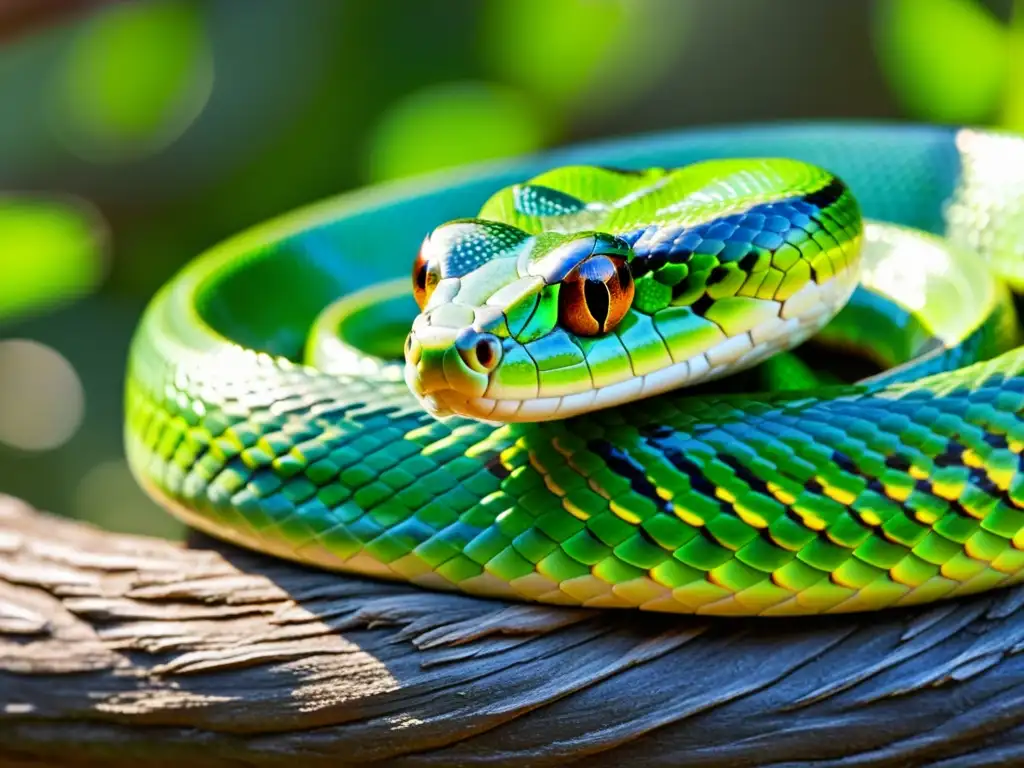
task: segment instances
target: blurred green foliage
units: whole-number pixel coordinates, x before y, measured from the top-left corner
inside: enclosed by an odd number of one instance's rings
[[[0,193],[0,346],[17,337],[35,340],[68,362],[61,368],[35,346],[5,346],[0,361],[29,360],[45,379],[0,389],[0,413],[18,414],[22,430],[32,413],[55,419],[68,399],[84,391],[84,416],[60,447],[0,444],[0,490],[114,528],[174,536],[181,529],[150,506],[127,472],[121,445],[121,396],[127,343],[147,298],[188,260],[223,237],[296,206],[361,185],[588,139],[722,122],[823,117],[886,117],[993,123],[1024,129],[1024,0],[879,0],[871,4],[789,0],[722,4],[685,0],[395,0],[138,0],[117,4],[0,47]],[[66,380],[58,387],[50,371],[59,369]],[[33,407],[17,398],[40,394]]]
[[[173,140],[192,123],[205,104],[212,87],[212,66],[203,16],[194,5],[169,0],[115,6],[85,22],[69,42],[58,68],[53,93],[53,125],[60,136],[85,158],[100,160],[126,160],[141,154],[148,154]]]
[[[623,40],[622,30],[631,12],[625,3],[595,3],[590,0],[564,0],[560,2],[545,0],[498,0],[488,4],[483,14],[480,41],[480,53],[488,68],[497,76],[529,90],[552,104],[567,103],[588,90],[611,52],[621,64],[619,41]]]
[[[945,123],[996,124],[1023,129],[1024,91],[1021,70],[1024,65],[1024,49],[1020,42],[1020,30],[1024,22],[1024,2],[1014,0],[1012,24],[1003,23],[984,5],[976,0],[884,0],[879,5],[875,20],[875,36],[881,66],[894,92],[913,117]]]
[[[1009,59],[1007,76],[1006,95],[1002,118],[1003,125],[1014,130],[1024,131],[1024,0],[1015,0],[1014,11],[1011,21],[1008,40],[1008,53]]]
[[[50,307],[57,303],[81,296],[95,289],[103,277],[105,232],[95,211],[83,202],[24,196],[12,196],[0,199],[0,274],[2,278],[0,293],[0,323]]]
[[[368,154],[368,180],[377,181],[402,177],[462,164],[535,151],[545,145],[551,130],[540,110],[517,90],[479,82],[455,82],[425,87],[396,102],[385,112],[373,135]]]

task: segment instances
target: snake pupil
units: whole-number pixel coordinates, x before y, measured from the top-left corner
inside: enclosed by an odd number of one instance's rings
[[[584,297],[591,316],[597,324],[599,331],[603,332],[608,318],[610,303],[610,296],[608,288],[605,282],[597,280],[585,280],[584,285]]]
[[[616,254],[598,254],[574,268],[562,281],[559,294],[559,321],[570,332],[586,337],[590,337],[613,330],[623,318],[631,306],[635,290],[633,276],[625,258]]]
[[[422,310],[425,306],[431,292],[428,288],[429,276],[429,263],[421,248],[421,250],[414,263],[412,273],[414,298]]]

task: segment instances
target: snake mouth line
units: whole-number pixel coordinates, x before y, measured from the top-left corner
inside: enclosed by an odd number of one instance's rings
[[[704,352],[642,376],[633,376],[622,381],[570,395],[521,399],[473,396],[454,388],[438,388],[419,396],[425,408],[438,418],[456,414],[490,422],[530,422],[562,419],[664,393],[674,389],[716,379],[752,366],[782,351],[804,342],[823,328],[847,301],[859,282],[856,270],[848,270],[820,284],[810,282],[783,304],[778,317],[751,330],[731,337]]]

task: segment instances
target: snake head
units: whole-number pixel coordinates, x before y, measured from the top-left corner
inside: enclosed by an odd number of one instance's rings
[[[405,382],[434,416],[456,414],[493,422],[534,421],[562,418],[623,403],[741,370],[807,339],[843,306],[857,284],[862,226],[859,208],[845,184],[821,169],[790,160],[723,160],[696,164],[669,174],[659,171],[631,174],[586,167],[561,169],[499,192],[480,212],[497,217],[459,220],[440,226],[425,239],[413,267],[413,288],[421,310],[406,341]]]
[[[593,337],[611,332],[626,316],[635,293],[629,263],[634,253],[623,239],[599,232],[529,234],[509,225],[481,220],[460,220],[438,228],[424,241],[413,267],[413,289],[421,310],[406,341],[406,382],[434,416],[457,414],[491,420],[501,400],[501,411],[539,401],[541,371],[571,360],[586,367],[576,337]],[[563,371],[564,390],[583,392],[591,387],[590,376],[574,377]]]

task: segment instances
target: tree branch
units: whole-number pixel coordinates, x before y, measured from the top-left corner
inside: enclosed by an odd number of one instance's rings
[[[87,11],[117,0],[0,0],[0,44],[23,35],[72,18]]]
[[[443,594],[307,569],[203,539],[188,549],[165,541],[111,534],[39,513],[10,498],[0,497],[0,761],[3,765],[208,766],[468,765],[554,766],[584,759],[587,766],[908,766],[995,766],[1024,760],[1024,591],[1018,589],[922,609],[826,619],[729,621],[528,606]]]

